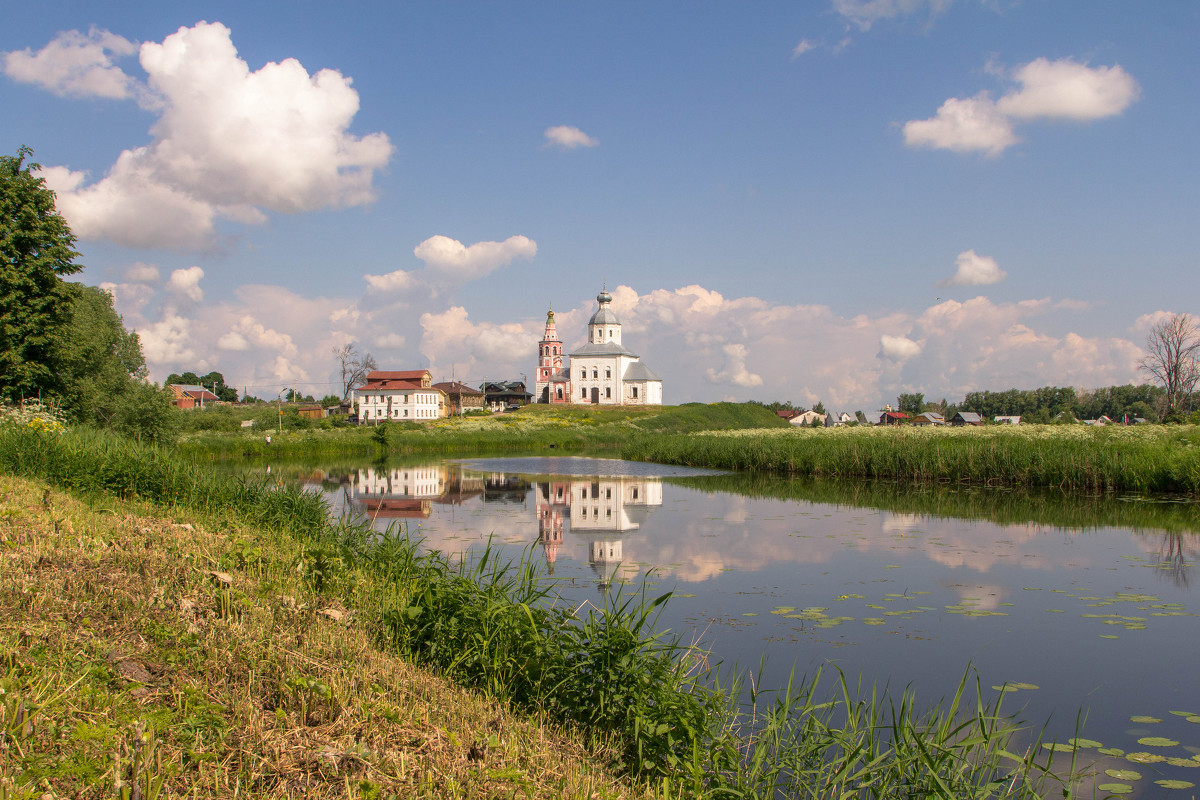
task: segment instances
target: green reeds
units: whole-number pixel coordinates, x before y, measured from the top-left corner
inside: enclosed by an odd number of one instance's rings
[[[975,428],[919,428],[857,427],[712,433],[683,436],[644,436],[631,439],[622,450],[622,457],[635,460],[745,471],[764,471],[826,477],[889,479],[1051,487],[1069,490],[1200,493],[1200,428],[1189,426],[1088,427],[1084,426],[1024,425]]]

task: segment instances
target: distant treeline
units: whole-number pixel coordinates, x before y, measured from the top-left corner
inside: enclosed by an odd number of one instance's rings
[[[1052,422],[1058,419],[1096,419],[1104,415],[1115,421],[1138,418],[1156,421],[1160,418],[1157,409],[1165,403],[1165,392],[1159,387],[1148,385],[1123,385],[1091,390],[1049,386],[1031,390],[984,391],[967,393],[962,403],[946,409],[952,414],[958,411],[973,411],[988,419],[998,416],[1020,415],[1024,423]]]
[[[901,393],[892,408],[913,415],[926,411],[936,411],[948,418],[958,411],[976,412],[988,420],[998,416],[1021,416],[1022,422],[1039,423],[1097,419],[1103,415],[1115,421],[1142,419],[1154,422],[1183,420],[1162,420],[1166,405],[1166,392],[1160,387],[1146,384],[1114,386],[1091,390],[1051,386],[1025,390],[987,391],[968,392],[961,402],[927,401],[923,393]],[[757,403],[773,411],[788,410],[808,410],[789,402]],[[1200,407],[1199,398],[1191,397],[1184,401],[1184,416]],[[812,407],[819,413],[825,413],[825,407],[819,402]],[[856,416],[863,418],[861,409]]]

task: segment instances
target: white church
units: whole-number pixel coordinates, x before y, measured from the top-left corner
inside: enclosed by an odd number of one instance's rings
[[[639,405],[662,405],[662,380],[622,344],[621,324],[610,307],[612,296],[603,290],[597,297],[598,308],[589,321],[587,342],[570,355],[570,365],[564,365],[562,342],[558,339],[553,310],[548,312],[543,340],[539,344],[539,360],[535,383],[535,402],[559,404]]]

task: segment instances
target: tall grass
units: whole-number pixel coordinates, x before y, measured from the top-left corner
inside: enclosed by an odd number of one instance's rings
[[[770,431],[744,431],[675,436],[632,438],[621,451],[627,459],[745,471],[771,471],[789,474],[852,478],[874,478],[1054,487],[1070,490],[1200,493],[1200,428],[1194,426],[1085,427],[1025,425],[1018,427],[948,428],[856,427]]]
[[[1029,732],[983,700],[977,685],[975,702],[967,702],[964,682],[950,701],[921,712],[914,695],[852,691],[843,678],[827,697],[820,676],[789,685],[772,694],[753,686],[748,706],[737,675],[704,669],[704,653],[657,628],[657,615],[669,597],[613,596],[600,607],[567,608],[555,603],[531,556],[514,563],[498,562],[491,548],[458,563],[394,529],[384,536],[351,521],[328,523],[320,497],[246,482],[179,461],[176,453],[82,430],[54,435],[0,428],[0,470],[86,493],[112,493],[215,514],[235,514],[269,530],[290,534],[303,542],[298,570],[312,592],[352,605],[380,643],[465,685],[616,746],[624,770],[662,788],[662,794],[722,797],[905,798],[928,797],[1037,797],[1058,779],[1037,758],[1036,735],[1027,756],[1014,755],[1014,744]]]

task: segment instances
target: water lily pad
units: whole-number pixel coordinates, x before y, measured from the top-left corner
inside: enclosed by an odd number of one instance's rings
[[[1073,738],[1067,741],[1079,748],[1098,748],[1102,746],[1101,742],[1090,739],[1082,738]]]
[[[1098,638],[1111,639],[1119,639],[1120,637],[1116,635],[1102,634]]]
[[[1200,715],[1194,715],[1185,718],[1185,721],[1191,723],[1196,724],[1200,724]]]
[[[1061,743],[1044,743],[1042,748],[1055,752],[1074,752],[1075,748],[1069,744]]]
[[[1184,717],[1197,716],[1196,712],[1188,711],[1183,711],[1173,710],[1169,712],[1173,715],[1180,716]]]
[[[1197,761],[1192,758],[1173,757],[1166,759],[1166,763],[1177,767],[1194,768],[1200,768],[1200,761]]]
[[[1129,753],[1125,756],[1126,760],[1132,761],[1136,763],[1148,764],[1161,762],[1166,760],[1165,756],[1144,752]]]
[[[1132,770],[1114,769],[1105,769],[1105,774],[1111,777],[1121,780],[1135,781],[1141,779],[1142,775],[1136,771]]]
[[[1194,787],[1195,783],[1181,780],[1161,779],[1155,781],[1156,784],[1169,789],[1186,789]]]
[[[1147,724],[1154,723],[1161,723],[1162,719],[1157,717],[1141,715],[1137,715],[1130,717],[1130,721],[1137,723]]]
[[[744,617],[755,617],[759,615],[757,612],[743,612],[742,615]]]
[[[1127,784],[1119,783],[1107,783],[1098,785],[1097,789],[1116,795],[1132,794],[1133,787]]]
[[[1015,687],[1008,685],[995,685],[991,687],[992,689],[1003,693],[1017,691]]]
[[[1163,737],[1143,737],[1138,739],[1138,743],[1145,746],[1166,747],[1171,747],[1179,745],[1179,741]]]
[[[1021,682],[1013,682],[1009,684],[1009,685],[1015,688],[1023,690],[1036,690],[1040,689],[1040,686],[1031,683]]]
[[[1097,751],[1102,754],[1114,757],[1121,757],[1125,755],[1125,751],[1119,748],[1101,748]]]
[[[882,618],[874,617],[866,617],[861,620],[864,624],[869,625],[886,625],[886,620]]]

